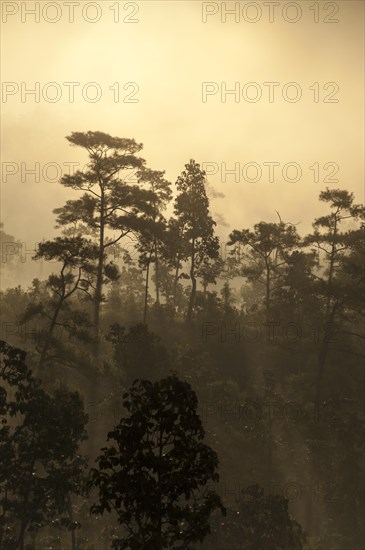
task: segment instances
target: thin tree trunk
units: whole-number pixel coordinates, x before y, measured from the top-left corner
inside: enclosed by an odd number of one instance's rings
[[[337,307],[336,305],[331,309],[332,288],[332,284],[334,272],[334,268],[336,253],[337,218],[336,216],[335,219],[333,234],[333,239],[331,247],[329,273],[327,283],[327,290],[326,303],[325,318],[324,335],[320,347],[318,355],[318,369],[315,401],[318,407],[323,397],[323,386],[326,361],[328,353],[330,332],[329,331],[331,325],[332,325]]]
[[[99,182],[101,194],[100,211],[99,244],[95,290],[94,299],[94,313],[93,317],[94,331],[94,339],[92,347],[94,363],[94,367],[90,375],[90,388],[88,392],[89,403],[97,405],[99,399],[100,389],[98,382],[98,371],[100,355],[100,311],[102,298],[105,243],[104,244],[105,234],[105,196],[102,181]],[[88,452],[90,457],[95,457],[98,449],[95,434],[95,430],[97,430],[97,426],[91,423],[89,426],[89,437],[87,443]]]
[[[337,234],[337,217],[336,215],[335,220],[333,234],[333,239],[331,247],[329,272],[327,284],[327,288],[326,311],[326,321],[328,319],[331,303],[332,283],[334,271],[334,267],[336,252],[336,244],[335,242]]]
[[[46,336],[46,340],[43,347],[38,365],[39,370],[43,367],[46,357],[52,335],[57,322],[58,316],[60,312],[62,306],[64,295],[65,294],[63,294],[58,303],[52,318],[48,332]]]
[[[157,247],[157,240],[155,237],[154,241],[155,261],[155,277],[156,297],[156,303],[158,304],[160,303],[159,290],[159,265]]]
[[[26,514],[26,508],[28,503],[29,493],[29,485],[27,491],[24,497],[23,506],[23,511],[20,522],[20,527],[18,541],[19,550],[24,550],[25,537],[26,531],[29,521],[29,519]],[[35,458],[33,457],[30,464],[29,474],[29,478],[28,483],[31,484],[31,483],[35,461]]]
[[[145,292],[144,309],[144,313],[143,320],[146,325],[147,318],[148,300],[149,275],[150,263],[151,261],[152,251],[151,249],[147,265],[146,275],[145,288]]]
[[[269,405],[269,417],[268,438],[268,466],[269,480],[271,485],[272,479],[273,471],[273,460],[272,456],[273,446],[273,433],[272,426],[271,409]]]
[[[324,334],[321,343],[318,355],[318,370],[316,388],[316,392],[315,401],[318,407],[323,397],[323,393],[324,377],[326,362],[328,354],[329,347],[331,334],[330,327],[332,326],[337,307],[335,305],[332,310],[324,328]]]
[[[179,273],[179,268],[180,260],[178,255],[177,261],[175,273],[174,282],[173,304],[174,311],[175,311],[177,295],[177,288]]]
[[[158,467],[157,474],[157,484],[158,488],[157,495],[157,504],[159,513],[158,517],[157,534],[157,550],[162,550],[162,502],[161,485],[160,470]],[[162,455],[163,450],[162,439],[163,430],[160,427],[159,438],[159,456],[158,454],[159,461],[159,465],[161,465]]]
[[[7,490],[6,488],[5,493],[2,503],[2,514],[0,518],[0,548],[2,547],[3,533],[3,529],[5,521],[5,518],[7,510]]]
[[[94,357],[98,360],[100,352],[100,342],[99,338],[100,326],[100,310],[102,294],[102,281],[104,261],[104,237],[105,239],[104,230],[105,232],[104,224],[105,198],[103,189],[101,186],[101,196],[100,219],[99,244],[99,250],[97,272],[94,307],[94,329],[95,333],[94,350]]]
[[[318,357],[318,369],[316,389],[316,394],[315,401],[318,406],[322,400],[323,390],[323,386],[324,374],[326,359],[328,351],[328,344],[322,342],[319,352]]]
[[[20,529],[18,542],[19,548],[19,550],[24,550],[25,536],[26,529],[27,525],[27,521],[26,520],[24,521],[22,520]]]
[[[189,303],[187,315],[187,322],[189,323],[191,322],[193,309],[195,303],[196,289],[195,266],[195,239],[193,239],[192,244],[191,266],[190,271],[190,276],[192,284],[192,289],[191,291]]]
[[[272,414],[270,406],[269,409],[269,415],[268,438],[268,472],[269,478],[270,484],[272,480],[273,468],[273,430],[271,414]],[[265,285],[265,319],[266,323],[269,323],[270,311],[270,294],[271,290],[270,285],[270,269],[268,257],[265,253],[266,278]],[[267,369],[267,373],[265,377],[265,373],[264,369],[263,372],[265,383],[265,391],[268,392],[270,391],[270,360],[268,347],[268,343],[265,342]]]
[[[266,314],[265,312],[266,319],[266,323],[268,323],[269,319],[270,299],[270,269],[268,264],[267,257],[265,257],[266,273],[265,297],[265,308]]]
[[[72,550],[78,550],[77,538],[76,531],[77,530],[73,529],[71,531],[71,544]],[[70,519],[73,523],[74,520],[73,513],[73,508],[72,501],[70,493],[68,495],[68,511]]]

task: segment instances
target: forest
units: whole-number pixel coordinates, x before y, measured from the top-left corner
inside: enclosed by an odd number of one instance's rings
[[[35,278],[29,288],[10,284],[1,290],[0,395],[0,549],[5,550],[178,550],[360,550],[364,544],[364,275],[365,208],[344,188],[318,188],[318,199],[327,213],[313,220],[310,234],[300,234],[298,226],[275,213],[276,223],[258,219],[252,228],[243,224],[231,230],[224,251],[211,210],[206,174],[199,163],[189,158],[176,182],[168,182],[164,171],[150,168],[142,157],[142,143],[100,132],[72,132],[66,139],[78,152],[85,169],[63,175],[60,184],[68,190],[70,199],[53,209],[57,237],[40,242],[31,262],[45,262],[48,271],[45,279]],[[1,276],[9,280],[20,264],[18,241],[1,226]],[[303,217],[311,218],[303,204]],[[133,170],[135,181],[125,175]]]

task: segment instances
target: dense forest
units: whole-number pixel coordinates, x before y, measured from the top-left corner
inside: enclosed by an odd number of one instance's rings
[[[224,255],[210,207],[206,175],[197,161],[189,160],[174,184],[166,180],[164,171],[149,168],[141,155],[142,146],[133,139],[113,137],[101,132],[74,132],[66,138],[80,153],[80,162],[88,160],[84,170],[62,176],[60,184],[69,190],[70,199],[54,210],[58,237],[40,242],[32,261],[47,262],[50,274],[45,280],[34,279],[29,288],[9,284],[1,291],[0,440],[0,549],[9,550],[193,549],[198,550],[360,550],[364,543],[364,271],[365,209],[347,189],[318,189],[318,197],[327,213],[313,220],[311,234],[301,235],[297,226],[277,216],[276,223],[259,220],[253,227],[241,226],[231,231]],[[19,264],[17,241],[2,228],[1,274],[8,282]],[[136,181],[125,177],[132,169]]]

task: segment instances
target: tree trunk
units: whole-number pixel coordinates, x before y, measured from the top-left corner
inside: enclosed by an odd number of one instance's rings
[[[191,322],[193,309],[195,302],[196,290],[197,282],[196,284],[195,271],[195,239],[193,239],[192,244],[191,265],[190,272],[190,276],[192,284],[192,289],[191,291],[189,303],[187,315],[187,322],[189,323]]]
[[[25,534],[27,526],[27,520],[22,520],[21,523],[20,529],[18,542],[19,550],[24,550],[25,536]]]
[[[268,437],[268,473],[270,485],[271,485],[273,474],[273,459],[272,455],[273,449],[273,433],[272,426],[271,409],[269,405],[269,416]]]
[[[46,357],[52,335],[57,322],[58,316],[62,306],[64,296],[62,296],[59,301],[53,315],[43,348],[41,354],[40,359],[38,365],[39,370],[43,367]]]
[[[149,277],[149,275],[150,263],[152,254],[152,250],[151,249],[150,254],[148,260],[146,273],[145,290],[144,310],[144,313],[143,320],[146,325],[147,318],[148,298]]]
[[[101,185],[101,195],[100,218],[99,245],[99,250],[96,282],[94,308],[94,329],[95,333],[94,350],[94,357],[98,360],[100,352],[100,342],[99,338],[100,326],[100,310],[102,294],[102,281],[104,261],[104,237],[105,239],[104,230],[104,224],[105,198],[103,189]]]
[[[156,297],[156,303],[158,304],[160,303],[159,292],[159,267],[158,258],[157,245],[157,241],[155,237],[154,241],[155,261],[155,277]]]
[[[266,274],[265,297],[265,309],[266,323],[270,322],[269,321],[270,298],[270,268],[266,257],[265,256]]]
[[[177,295],[177,288],[179,273],[179,268],[180,260],[178,255],[177,260],[174,281],[173,301],[173,307],[174,311],[175,311]]]
[[[78,550],[77,538],[75,529],[74,529],[72,530],[71,531],[71,546],[72,550]],[[73,508],[72,501],[70,493],[68,495],[68,510],[69,516],[71,521],[74,521],[73,514]]]
[[[97,269],[95,289],[94,300],[94,314],[93,318],[94,330],[94,340],[92,344],[93,355],[94,363],[93,368],[90,373],[90,388],[88,392],[89,402],[97,406],[100,392],[98,381],[100,350],[100,311],[102,296],[104,257],[105,245],[104,247],[105,211],[105,198],[102,183],[100,182],[101,195],[100,214],[99,243],[99,247]],[[91,457],[95,457],[97,450],[97,445],[95,436],[96,424],[89,424],[89,437],[87,443],[88,452]]]
[[[324,373],[326,360],[328,349],[328,344],[323,342],[322,341],[318,356],[318,369],[316,389],[316,394],[315,401],[318,406],[322,400],[323,392],[323,387]]]
[[[30,489],[31,482],[35,463],[35,458],[33,457],[29,465],[29,469],[28,484],[27,492],[25,493],[22,507],[23,509],[20,522],[20,527],[18,541],[19,550],[24,550],[24,546],[26,530],[29,522],[29,518],[27,516],[26,512],[28,501]]]
[[[331,328],[335,314],[337,308],[338,307],[334,306],[330,314],[330,316],[325,325],[323,339],[322,339],[318,355],[318,370],[316,388],[316,392],[315,401],[318,406],[323,398],[323,389],[324,375],[330,340],[331,334],[330,326]]]
[[[337,217],[336,215],[335,220],[333,234],[333,240],[331,245],[330,262],[328,279],[327,284],[326,310],[326,322],[328,318],[330,313],[331,300],[332,288],[332,284],[334,272],[335,257],[337,252],[336,247],[337,225]]]
[[[162,503],[161,480],[160,472],[160,468],[158,468],[157,473],[157,503],[159,513],[158,517],[157,534],[157,546],[156,550],[162,550]],[[159,466],[161,466],[161,462],[163,454],[163,448],[162,439],[163,431],[160,427],[159,438],[159,452],[158,456],[159,460]]]
[[[331,325],[332,325],[337,307],[336,305],[331,309],[332,285],[336,255],[336,241],[335,243],[337,232],[337,218],[335,218],[333,237],[332,246],[331,244],[330,260],[329,273],[327,283],[327,293],[326,300],[325,319],[324,334],[319,351],[318,358],[318,369],[315,401],[318,406],[323,398],[323,388],[324,374],[328,352],[330,332],[329,330]]]
[[[5,495],[3,496],[2,505],[2,513],[0,519],[0,549],[2,546],[3,534],[3,530],[5,522],[5,518],[7,510],[7,488],[5,491]]]

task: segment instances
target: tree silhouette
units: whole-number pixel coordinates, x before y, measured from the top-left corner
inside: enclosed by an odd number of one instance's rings
[[[204,432],[197,410],[197,397],[189,384],[180,380],[175,374],[152,384],[149,380],[136,380],[128,392],[124,393],[124,405],[129,413],[108,435],[108,440],[113,440],[115,444],[102,449],[102,454],[97,458],[98,468],[91,471],[91,481],[99,490],[99,502],[92,507],[92,513],[116,512],[119,524],[123,527],[123,538],[114,539],[113,547],[117,549],[139,548],[160,550],[164,548],[191,548],[190,544],[203,540],[210,530],[208,518],[216,507],[224,511],[220,498],[214,491],[208,491],[203,495],[202,490],[209,480],[218,480],[217,468],[218,460],[216,453],[203,442]]]
[[[282,286],[282,276],[286,265],[293,249],[299,245],[300,239],[294,226],[280,221],[280,223],[269,223],[261,222],[254,225],[254,232],[244,228],[242,231],[234,230],[229,237],[228,245],[242,245],[243,249],[240,260],[234,267],[245,277],[250,281],[257,281],[264,287],[265,301],[266,320],[269,321],[272,297],[273,292]]]
[[[132,139],[113,137],[104,132],[74,132],[66,138],[72,145],[84,148],[90,156],[86,171],[78,171],[74,174],[63,176],[61,182],[65,187],[84,192],[78,200],[68,200],[64,206],[53,211],[58,215],[57,221],[60,226],[69,226],[74,231],[89,234],[96,240],[98,251],[94,297],[95,354],[98,358],[100,346],[99,334],[100,324],[100,309],[103,298],[103,284],[115,278],[115,266],[107,263],[107,255],[120,240],[134,231],[138,232],[143,226],[143,214],[152,210],[149,201],[154,197],[152,193],[137,186],[128,184],[119,176],[127,169],[140,169],[145,161],[136,156],[143,147]]]
[[[319,196],[320,200],[329,204],[331,210],[330,214],[317,218],[313,224],[313,233],[305,238],[306,245],[312,245],[319,255],[319,262],[323,261],[324,269],[315,275],[317,282],[314,292],[320,297],[324,313],[323,331],[318,354],[318,369],[315,400],[319,404],[323,398],[323,391],[325,368],[330,346],[336,339],[336,334],[339,334],[336,321],[349,307],[354,305],[352,300],[347,297],[353,293],[354,279],[345,281],[342,274],[342,267],[348,264],[347,256],[357,257],[357,243],[363,241],[364,230],[363,223],[361,228],[356,227],[346,231],[341,230],[344,220],[350,220],[354,223],[365,219],[364,205],[354,205],[354,195],[346,190],[326,188]],[[361,277],[357,279],[358,293],[363,289]]]
[[[156,304],[160,303],[159,259],[161,243],[164,237],[166,222],[162,212],[166,207],[172,196],[171,185],[164,177],[164,172],[144,168],[137,173],[138,182],[152,192],[152,198],[151,203],[152,209],[150,214],[146,216],[145,230],[141,234],[140,241],[138,247],[140,254],[139,260],[141,265],[146,269],[144,314],[143,319],[146,323],[147,317],[149,278],[150,265],[154,261],[155,276]]]
[[[175,214],[178,219],[179,225],[182,229],[182,238],[187,242],[187,251],[184,259],[189,259],[190,266],[189,275],[192,285],[187,314],[187,321],[191,322],[195,300],[197,284],[197,268],[205,261],[209,259],[215,259],[218,257],[219,247],[218,237],[214,236],[214,227],[216,224],[209,213],[209,200],[207,196],[205,185],[205,173],[194,160],[190,160],[190,162],[185,165],[185,169],[177,179],[176,186],[179,193],[175,201]]]
[[[61,357],[55,352],[50,357],[48,352],[52,346],[57,349],[58,340],[53,336],[57,326],[64,326],[75,333],[80,332],[80,325],[87,323],[89,317],[82,312],[72,311],[69,302],[76,292],[82,292],[90,296],[90,291],[93,286],[95,271],[95,263],[98,256],[97,247],[89,240],[78,236],[74,237],[58,237],[52,241],[41,242],[34,259],[59,262],[62,266],[58,274],[52,273],[47,280],[47,288],[51,293],[50,299],[46,302],[37,300],[30,303],[26,309],[21,319],[23,323],[38,315],[48,320],[48,329],[45,333],[40,352],[38,367],[42,369],[47,362],[54,360],[61,362],[65,362],[65,357]],[[67,319],[60,320],[61,314],[67,309]]]
[[[228,509],[226,518],[214,530],[211,539],[215,538],[218,544],[224,543],[224,547],[239,548],[243,550],[303,550],[306,540],[306,536],[297,522],[291,518],[288,509],[288,500],[281,496],[276,494],[265,495],[263,488],[256,483],[247,487],[243,492],[238,510]]]
[[[87,460],[78,454],[79,445],[86,437],[85,426],[87,419],[78,393],[61,388],[55,391],[53,397],[46,393],[25,363],[26,353],[0,340],[1,363],[0,368],[0,408],[2,419],[0,434],[0,547],[24,550],[27,531],[37,532],[42,526],[50,524],[75,528],[76,524],[70,519],[70,493],[80,494],[83,490],[84,484],[83,473]]]

